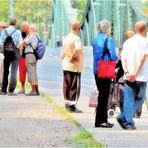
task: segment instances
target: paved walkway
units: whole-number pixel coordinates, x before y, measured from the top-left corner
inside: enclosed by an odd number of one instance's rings
[[[36,146],[61,147],[75,147],[76,145],[71,144],[65,141],[66,138],[76,135],[78,132],[77,128],[62,117],[59,114],[53,107],[39,96],[37,97],[30,97],[22,95],[12,96],[0,96],[0,146],[5,147],[15,146],[20,147]],[[78,108],[83,110],[83,114],[73,113],[72,112],[72,116],[87,130],[93,133],[96,140],[101,141],[109,148],[119,148],[123,147],[130,148],[139,148],[148,147],[148,112],[145,105],[143,107],[143,113],[140,119],[135,119],[137,130],[133,131],[128,131],[122,130],[115,120],[116,115],[118,114],[118,109],[115,116],[108,120],[116,125],[112,129],[94,128],[94,119],[95,117],[93,108],[89,108],[88,105],[89,97],[84,95],[83,89],[81,94],[82,94],[78,103]],[[62,93],[59,89],[57,94],[57,90],[55,88],[51,89],[43,89],[39,89],[46,94],[52,96],[53,101],[54,101],[60,106],[64,106],[64,101],[62,95]]]
[[[87,130],[93,133],[94,133],[94,138],[99,141],[103,141],[101,142],[105,143],[106,147],[111,148],[120,148],[124,147],[129,148],[144,148],[148,147],[148,112],[145,104],[143,107],[143,111],[142,115],[140,119],[135,119],[137,130],[133,131],[128,131],[121,129],[121,128],[116,121],[115,118],[118,114],[118,108],[115,115],[113,116],[115,117],[109,118],[109,120],[110,122],[115,124],[115,125],[112,129],[94,128],[94,120],[95,116],[94,113],[94,109],[88,107],[89,97],[84,95],[86,93],[82,91],[81,96],[79,101],[78,104],[78,108],[82,109],[85,112],[81,114],[76,113],[72,113],[72,116]],[[48,91],[43,90],[46,94],[50,94],[53,98],[54,101],[61,106],[63,106],[64,103],[62,95],[62,89],[59,93],[59,89],[58,91],[58,95],[56,95],[57,90],[53,89],[50,88]]]
[[[58,113],[58,111],[53,108],[50,103],[49,103],[39,96],[35,97],[31,97],[23,95],[12,96],[4,95],[0,95],[0,147],[78,147],[79,145],[80,144],[71,143],[65,140],[67,139],[75,136],[78,134],[79,130],[76,126],[69,122],[63,117]]]

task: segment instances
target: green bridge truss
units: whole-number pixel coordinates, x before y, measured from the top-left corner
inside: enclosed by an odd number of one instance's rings
[[[101,19],[107,19],[112,25],[112,32],[113,36],[116,41],[117,45],[118,46],[122,45],[123,41],[123,34],[127,29],[132,28],[133,28],[136,21],[142,19],[148,22],[148,18],[144,17],[140,12],[141,6],[142,8],[143,3],[139,1],[129,0],[88,0],[87,3],[84,13],[83,18],[80,23],[81,25],[81,29],[80,34],[83,42],[85,46],[90,46],[94,37],[96,36],[97,32],[96,28],[98,23]],[[54,0],[53,3],[53,15],[51,29],[51,33],[49,42],[49,46],[51,47],[55,47],[56,43],[59,38],[59,36],[65,36],[69,31],[69,25],[72,20],[76,19],[77,15],[73,8],[72,9],[71,1],[69,0]]]

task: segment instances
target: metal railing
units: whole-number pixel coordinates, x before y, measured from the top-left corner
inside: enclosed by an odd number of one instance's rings
[[[142,19],[148,22],[147,18],[144,17],[139,11],[137,6],[138,2],[126,0],[94,0],[88,0],[84,13],[84,15],[80,23],[81,27],[80,34],[84,45],[91,45],[92,41],[96,35],[97,33],[97,26],[98,22],[102,19],[106,19],[111,23],[112,27],[112,34],[118,46],[122,45],[123,41],[123,35],[126,30],[134,27],[134,24],[137,20]],[[53,5],[54,11],[54,17],[52,25],[52,34],[50,39],[50,43],[53,43],[49,46],[55,47],[56,45],[58,35],[63,36],[65,36],[69,31],[69,25],[72,18],[72,13],[70,13],[71,7],[71,5],[70,0],[66,0],[66,4],[64,0],[54,0],[54,7]]]

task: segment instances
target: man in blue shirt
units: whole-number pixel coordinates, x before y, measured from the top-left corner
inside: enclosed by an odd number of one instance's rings
[[[2,31],[0,41],[0,47],[1,45],[4,49],[4,70],[2,84],[2,90],[1,94],[6,95],[7,91],[8,84],[9,68],[11,65],[10,80],[8,91],[8,95],[14,95],[14,91],[16,86],[16,82],[18,65],[20,56],[19,45],[22,40],[22,36],[20,31],[17,29],[16,28],[16,19],[14,18],[12,19],[10,19],[9,25],[6,29]],[[14,51],[15,52],[6,51],[4,45],[6,39],[8,35],[11,35],[12,38],[15,46],[16,47]]]

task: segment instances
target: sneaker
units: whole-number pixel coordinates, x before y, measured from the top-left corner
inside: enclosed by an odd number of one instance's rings
[[[25,90],[21,90],[17,93],[20,94],[25,94]]]
[[[83,111],[78,109],[78,108],[75,107],[75,105],[70,105],[69,108],[69,112],[76,113],[82,113]]]
[[[28,94],[25,95],[29,96],[35,96],[39,95],[36,91],[32,91]]]
[[[8,93],[6,92],[0,92],[0,95],[6,95]]]
[[[13,92],[8,92],[7,94],[10,96],[16,96],[17,94]]]
[[[117,116],[116,120],[121,127],[121,128],[126,129],[126,126],[124,121],[123,121],[118,117]]]
[[[136,127],[133,125],[126,125],[126,130],[132,131],[130,130],[136,130]]]
[[[65,109],[68,110],[69,110],[71,105],[70,104],[66,102],[65,105]]]
[[[134,118],[140,118],[140,115],[136,114],[135,113]]]

